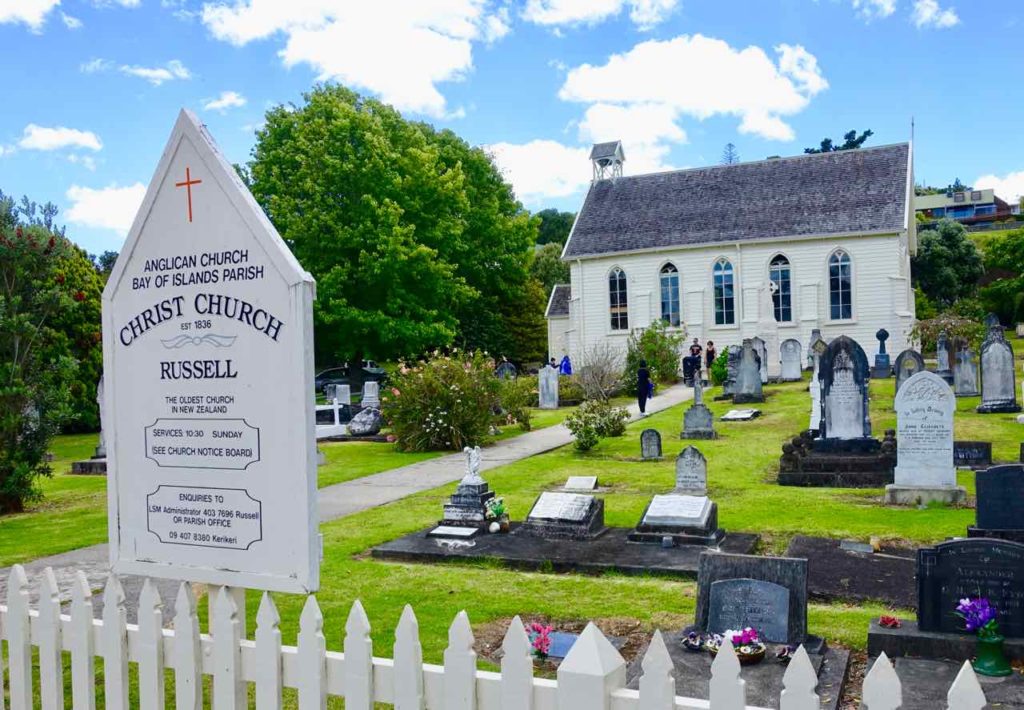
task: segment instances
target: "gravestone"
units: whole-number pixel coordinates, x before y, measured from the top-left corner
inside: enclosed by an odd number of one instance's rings
[[[761,361],[751,339],[744,339],[733,392],[733,401],[738,404],[764,402],[761,374]]]
[[[735,394],[738,371],[742,354],[742,348],[735,346],[728,346],[727,351],[727,369],[726,378],[722,385],[722,398],[730,398]]]
[[[992,464],[992,443],[985,441],[955,441],[953,449],[954,466],[976,469],[985,468]]]
[[[93,459],[106,459],[106,455],[107,457],[104,430],[104,379],[102,373],[97,385],[96,399],[100,424],[99,439],[94,451]]]
[[[727,630],[739,630],[749,627],[756,629],[761,639],[771,643],[788,643],[789,637],[788,619],[789,615],[790,593],[786,587],[770,582],[746,578],[713,581],[710,587],[707,632],[712,633],[722,633]]]
[[[772,281],[768,279],[763,281],[759,293],[759,308],[757,328],[758,339],[764,341],[761,351],[764,382],[770,381],[778,381],[781,376],[780,347],[778,324],[775,318],[774,295],[779,287]]]
[[[896,384],[896,391],[913,375],[926,369],[924,358],[916,351],[912,349],[906,349],[897,356],[895,364]]]
[[[1001,327],[999,317],[995,314],[990,312],[986,315],[985,320],[985,325],[988,330],[996,326]]]
[[[802,376],[801,345],[799,341],[791,338],[782,342],[781,347],[781,379],[785,381],[793,381],[800,380]]]
[[[889,337],[888,330],[881,329],[876,332],[876,337],[879,342],[879,349],[874,358],[874,364],[871,370],[871,377],[874,379],[884,379],[891,376],[892,370],[889,356],[887,352],[885,343]]]
[[[782,643],[799,644],[807,640],[807,560],[798,558],[768,557],[729,554],[709,551],[701,555],[698,572],[698,591],[695,628],[703,632],[725,630],[712,628],[713,623],[711,598],[713,585],[717,582],[729,580],[744,580],[746,585],[718,588],[722,591],[738,593],[737,603],[741,603],[749,582],[762,582],[779,586],[788,591],[788,607],[785,614],[785,635],[781,636],[774,636],[769,641]],[[753,586],[755,603],[743,613],[758,617],[765,613],[771,616],[777,616],[777,603],[780,597],[779,592],[772,587]]]
[[[597,488],[598,480],[598,476],[569,476],[562,490],[571,491],[591,491]]]
[[[996,538],[1024,543],[1024,464],[1009,464],[991,467],[975,473],[977,503],[975,526],[968,527],[968,537]]]
[[[957,350],[956,355],[956,362],[953,369],[954,381],[954,389],[956,397],[976,396],[980,394],[978,388],[978,376],[974,353],[970,348],[964,347]]]
[[[897,463],[894,474],[894,483],[886,486],[885,502],[889,504],[907,504],[922,505],[935,501],[951,504],[966,502],[966,489],[956,486],[956,471],[953,460],[953,418],[956,407],[955,396],[943,379],[934,373],[921,371],[911,377],[897,393],[894,406],[897,418]]]
[[[1016,336],[1019,338],[1024,338],[1024,323],[1017,323],[1015,330]]]
[[[809,388],[811,399],[811,412],[809,420],[809,430],[815,434],[820,430],[821,408],[820,362],[822,357],[827,349],[827,344],[820,335],[820,331],[813,329],[811,343],[809,347],[812,359],[812,373]]]
[[[100,421],[99,439],[92,458],[72,462],[71,473],[77,475],[106,475],[107,471],[106,448],[104,428],[104,381],[102,374],[97,385],[96,399]]]
[[[480,476],[481,447],[464,447],[466,473],[443,508],[443,519],[438,523],[438,527],[428,533],[431,537],[454,537],[463,538],[471,536],[463,530],[452,531],[451,528],[471,528],[477,532],[485,530],[488,524],[486,503],[496,495],[489,488],[489,484]]]
[[[822,391],[822,416],[820,430],[822,439],[854,440],[868,438],[872,435],[868,407],[867,360],[863,350],[854,340],[846,336],[839,336],[829,344],[822,358],[819,375]]]
[[[539,407],[542,409],[557,409],[559,402],[559,390],[558,371],[549,365],[545,365],[538,373],[538,379]]]
[[[692,405],[685,411],[683,421],[683,429],[679,438],[686,439],[713,439],[717,437],[713,427],[714,417],[710,410],[703,402],[703,387],[698,378],[694,383],[694,400]]]
[[[686,447],[676,458],[675,486],[673,493],[698,496],[707,495],[707,461],[703,454],[695,447],[691,445]]]
[[[543,492],[536,500],[527,517],[525,522],[516,529],[514,534],[551,539],[591,539],[600,535],[606,531],[604,523],[604,501],[591,495],[562,492]]]
[[[759,376],[762,384],[767,383],[768,379],[768,355],[765,341],[760,337],[756,336],[750,340],[758,357]]]
[[[496,376],[500,379],[515,379],[518,373],[516,367],[512,363],[505,360],[498,365],[495,371]]]
[[[986,597],[998,611],[1000,633],[1008,637],[1024,637],[1024,544],[1000,540],[982,538],[954,540],[940,543],[933,548],[919,548],[917,558],[918,612],[918,626],[921,631],[964,633],[964,621],[953,613],[960,599],[967,598]]]
[[[721,418],[722,421],[750,421],[760,416],[761,412],[760,409],[746,408],[744,409],[731,409],[725,414]]]
[[[942,377],[951,385],[953,384],[952,366],[953,358],[952,344],[949,340],[946,333],[943,331],[938,335],[936,346],[936,373]]]
[[[334,385],[335,386],[333,399],[337,399],[340,404],[347,405],[351,405],[351,386],[347,384]]]
[[[1001,326],[996,325],[990,328],[981,349],[981,403],[977,408],[977,413],[998,413],[1019,412],[1021,408],[1016,401],[1014,353],[1011,345],[1006,340]]]
[[[658,460],[662,458],[662,443],[660,433],[654,429],[645,429],[641,434],[641,458],[644,460]]]
[[[380,408],[379,383],[374,381],[366,381],[363,385],[361,404],[363,408]]]

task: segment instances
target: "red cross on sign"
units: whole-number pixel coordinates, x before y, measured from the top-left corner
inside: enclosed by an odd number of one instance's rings
[[[190,168],[186,166],[186,172],[185,181],[175,183],[175,187],[186,187],[187,191],[188,215],[188,221],[192,223],[192,206],[191,187],[192,185],[201,184],[202,180],[197,179],[192,181],[190,174]]]

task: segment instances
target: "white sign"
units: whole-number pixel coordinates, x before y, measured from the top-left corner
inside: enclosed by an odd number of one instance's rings
[[[317,539],[315,422],[312,351],[312,304],[315,286],[193,114],[182,111],[103,295],[105,396],[104,409],[108,455],[111,559],[115,572],[295,593],[315,592],[319,583],[319,544]]]

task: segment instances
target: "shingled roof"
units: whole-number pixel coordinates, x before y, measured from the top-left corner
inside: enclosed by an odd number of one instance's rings
[[[563,256],[567,257],[597,256],[644,249],[790,237],[852,233],[898,232],[905,228],[910,145],[905,143],[879,147],[642,175],[597,181],[591,185]]]
[[[559,284],[554,286],[550,296],[545,317],[557,317],[569,315],[569,304],[571,293],[571,286],[567,284]]]

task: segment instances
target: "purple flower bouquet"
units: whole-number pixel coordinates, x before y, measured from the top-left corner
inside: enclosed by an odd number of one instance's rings
[[[999,636],[999,631],[997,619],[997,609],[991,605],[988,599],[983,597],[972,599],[967,598],[961,599],[954,612],[963,619],[967,631],[974,632],[982,639],[991,638]]]

